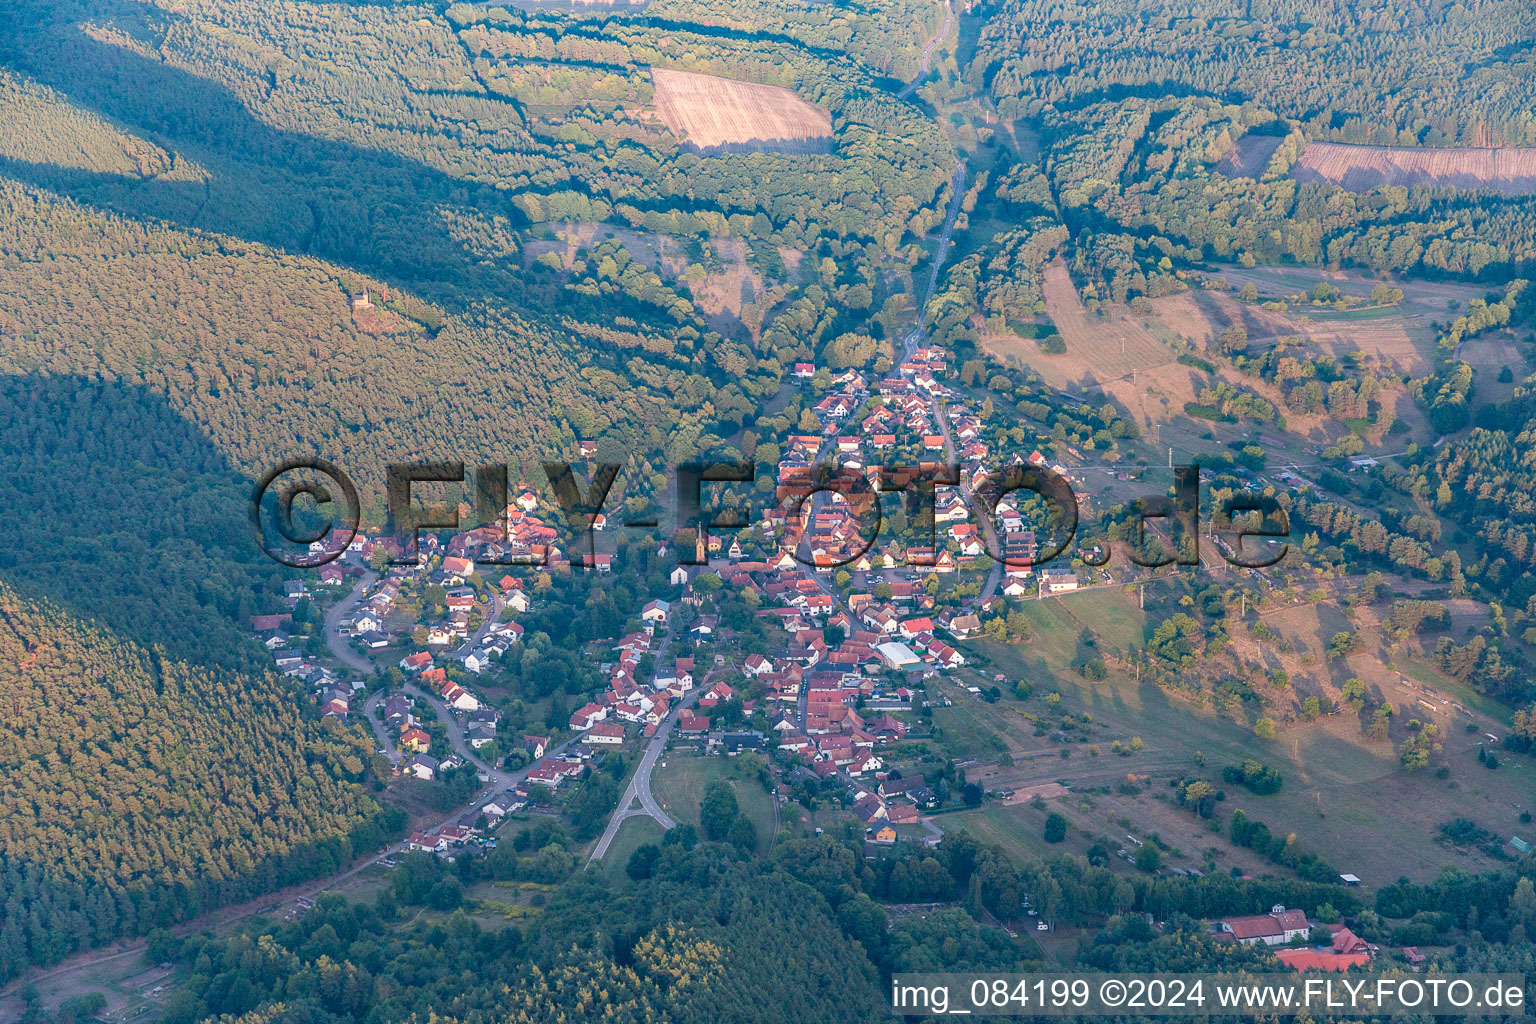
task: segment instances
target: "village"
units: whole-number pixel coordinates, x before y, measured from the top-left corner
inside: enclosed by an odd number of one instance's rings
[[[316,597],[326,608],[324,641],[305,654],[292,643],[293,615],[256,616],[252,627],[282,670],[309,685],[325,715],[346,722],[359,717],[373,730],[393,776],[430,781],[471,770],[485,791],[449,823],[411,836],[409,847],[443,852],[469,842],[491,842],[496,822],[531,806],[549,807],[607,752],[665,741],[732,755],[754,749],[773,760],[779,800],[811,780],[836,789],[873,844],[937,840],[941,830],[922,819],[941,802],[926,784],[888,768],[889,752],[922,723],[927,681],[967,665],[961,646],[982,631],[982,616],[1011,599],[1051,595],[1077,588],[1077,573],[1060,569],[1034,576],[1035,534],[1010,494],[997,505],[995,536],[1012,566],[986,556],[993,523],[973,513],[972,496],[987,481],[989,448],[982,420],[942,382],[944,353],[919,348],[897,374],[868,385],[857,371],[836,376],[812,407],[821,431],[787,436],[776,468],[776,502],[747,530],[694,536],[693,564],[676,564],[667,575],[668,588],[642,604],[631,631],[582,653],[606,682],[553,729],[511,735],[479,683],[526,634],[519,620],[537,600],[522,563],[559,576],[573,571],[551,503],[525,483],[497,521],[445,537],[423,532],[416,564],[398,565],[403,551],[397,539],[357,534],[339,558],[319,571],[314,593],[303,579],[286,584],[289,608]],[[909,464],[919,474],[935,473],[948,459],[960,466],[959,486],[938,488],[931,517],[864,539],[851,501],[842,493],[810,492],[810,467],[826,461],[889,491],[908,482],[880,480],[880,465]],[[710,595],[724,589],[749,601],[778,639],[774,650],[744,654],[722,623]],[[613,572],[614,554],[600,549],[574,561],[598,575]],[[367,680],[382,666],[399,669],[390,692],[370,692]],[[596,536],[615,532],[601,513],[591,523]],[[427,725],[441,719],[450,725],[435,741]],[[803,363],[793,373],[804,384],[817,374]],[[597,445],[581,441],[579,455],[593,460]]]
[[[540,729],[513,728],[494,693],[501,661],[531,638],[527,625],[540,603],[562,600],[548,580],[614,574],[623,547],[571,557],[557,525],[560,510],[524,483],[497,522],[448,535],[422,533],[417,561],[403,564],[396,539],[357,535],[339,559],[321,569],[315,591],[298,579],[287,584],[288,615],[258,616],[252,625],[282,670],[309,685],[324,715],[344,724],[359,718],[373,731],[391,778],[427,783],[469,778],[463,804],[441,821],[428,813],[399,848],[453,859],[465,847],[495,847],[502,823],[562,811],[593,772],[615,764],[629,782],[588,857],[601,861],[625,821],[641,815],[670,830],[681,808],[665,806],[652,787],[652,771],[680,757],[762,758],[776,824],[791,804],[820,809],[803,819],[818,832],[838,818],[861,830],[870,855],[901,842],[938,844],[945,811],[962,808],[965,764],[949,763],[939,781],[925,745],[933,705],[949,701],[933,684],[944,677],[975,696],[996,679],[969,663],[964,648],[1019,600],[1044,599],[1095,585],[1094,570],[1079,557],[1035,569],[1038,510],[1005,494],[991,517],[976,510],[991,473],[1028,463],[1070,478],[1070,470],[1037,451],[993,463],[988,427],[946,383],[943,353],[919,348],[897,374],[873,383],[852,370],[831,378],[805,363],[793,368],[797,380],[825,385],[811,408],[821,430],[784,437],[774,475],[774,504],[745,529],[686,532],[655,550],[671,567],[616,637],[592,639],[579,653],[595,684]],[[1215,922],[1213,932],[1238,942],[1283,945],[1281,960],[1296,968],[1342,969],[1375,954],[1342,928],[1317,949],[1295,945],[1322,935],[1295,912]],[[817,487],[814,469],[827,462],[871,493],[916,491],[910,484],[959,466],[952,485],[933,488],[931,516],[911,501],[870,538],[857,486]],[[295,642],[293,614],[315,597],[325,609],[322,635],[310,634],[307,653]],[[747,610],[771,642],[750,644],[720,611],[727,601]],[[591,528],[600,540],[619,531],[600,513]],[[595,460],[596,444],[580,442],[580,456]],[[911,466],[884,480],[880,466]]]

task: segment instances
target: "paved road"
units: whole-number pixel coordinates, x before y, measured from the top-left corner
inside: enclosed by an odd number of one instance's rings
[[[396,748],[395,739],[380,720],[375,712],[386,696],[382,690],[369,697],[363,707],[363,716],[372,730],[382,754],[389,759],[392,766],[397,765],[403,758],[402,752]]]
[[[950,248],[952,234],[964,196],[967,177],[965,164],[962,160],[957,165],[952,184],[952,197],[921,306],[919,324],[904,338],[905,358],[909,361],[917,349],[926,341],[928,321],[927,308],[936,287]],[[971,512],[983,531],[989,550],[1001,551],[999,539],[990,517],[980,514],[973,494],[968,484],[962,484],[962,493]],[[977,604],[990,600],[997,592],[1004,568],[1002,562],[994,562],[976,600]],[[955,463],[955,449],[947,417],[943,409],[936,409],[936,417],[940,431],[945,441],[946,457]]]
[[[423,699],[437,711],[440,720],[445,724],[449,740],[455,751],[469,763],[475,765],[489,780],[488,784],[494,788],[503,788],[509,784],[512,775],[486,765],[468,743],[463,722],[446,703],[423,687],[416,686],[414,692],[417,699]]]
[[[920,71],[897,95],[902,98],[910,98],[931,69],[931,56],[933,51],[949,32],[953,23],[953,9],[950,0],[946,0],[945,5],[946,12],[945,19],[937,34],[930,38],[921,52]]]
[[[666,831],[678,824],[659,804],[651,789],[652,770],[664,749],[682,709],[690,707],[709,686],[711,677],[707,674],[669,713],[646,746],[636,770],[625,789],[607,826],[592,851],[590,861],[600,860],[606,853],[625,819],[643,815],[653,818]],[[654,655],[654,664],[660,666],[676,634],[676,620],[669,618],[668,628]]]
[[[498,790],[512,787],[525,780],[527,769],[509,773],[486,764],[468,743],[463,723],[439,697],[416,685],[414,695],[432,705],[445,725],[450,742],[457,753],[489,779],[488,788]],[[366,674],[371,674],[377,666],[369,657],[354,650],[339,632],[341,621],[355,611],[365,590],[377,579],[377,573],[369,571],[347,596],[338,601],[325,615],[326,640],[331,653],[344,664]],[[392,764],[402,759],[393,739],[373,712],[385,695],[378,693],[364,703],[363,715]],[[481,642],[505,605],[498,595],[493,604],[493,611],[485,617],[480,629],[460,650],[468,652]],[[452,823],[465,808],[461,808],[444,823]],[[571,740],[554,750],[561,753],[569,746]]]
[[[505,598],[500,594],[494,594],[491,610],[484,616],[481,624],[474,634],[467,639],[455,653],[455,657],[461,658],[471,653],[480,647],[506,607]]]
[[[964,198],[967,175],[965,162],[962,158],[957,163],[952,180],[952,196],[935,253],[930,275],[919,305],[919,322],[903,340],[904,348],[904,361],[909,361],[926,336],[927,324],[927,307],[936,287],[950,248],[953,230]]]
[[[589,861],[597,861],[603,858],[625,820],[631,817],[649,816],[668,831],[678,823],[660,806],[651,789],[651,777],[654,766],[664,750],[678,715],[674,712],[663,721],[646,747],[639,765],[626,788],[610,821],[592,851]],[[701,684],[686,701],[684,706],[690,706],[702,688]]]
[[[367,588],[378,579],[378,574],[369,569],[347,596],[337,601],[327,612],[324,618],[327,645],[335,658],[352,669],[370,675],[376,669],[372,661],[352,648],[346,638],[340,634],[341,621],[355,613]]]

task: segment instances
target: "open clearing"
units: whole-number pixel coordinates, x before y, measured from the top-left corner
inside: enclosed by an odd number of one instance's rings
[[[1423,881],[1449,864],[1486,871],[1496,863],[1479,850],[1447,848],[1434,840],[1437,825],[1463,815],[1500,835],[1525,835],[1517,816],[1530,807],[1531,758],[1500,752],[1500,770],[1488,771],[1476,759],[1484,731],[1503,732],[1506,723],[1483,702],[1412,654],[1397,652],[1387,664],[1373,642],[1341,662],[1329,662],[1323,650],[1333,632],[1352,627],[1371,637],[1380,631],[1369,614],[1351,625],[1333,602],[1266,610],[1261,618],[1278,635],[1261,655],[1246,628],[1231,631],[1244,650],[1295,670],[1291,688],[1261,687],[1274,702],[1277,719],[1307,694],[1332,694],[1344,676],[1361,676],[1373,700],[1388,699],[1400,710],[1390,739],[1373,740],[1364,733],[1368,722],[1348,711],[1282,724],[1275,740],[1261,741],[1244,721],[1112,669],[1105,681],[1084,680],[1070,665],[1085,626],[1099,632],[1101,648],[1111,651],[1142,643],[1149,624],[1179,606],[1153,602],[1150,587],[1146,614],[1123,590],[1106,588],[1023,605],[1033,633],[1025,645],[969,641],[966,654],[982,657],[1007,680],[1030,679],[1035,695],[1021,703],[1008,692],[993,706],[954,690],[954,706],[934,710],[947,749],[981,759],[967,769],[967,779],[1017,793],[1059,782],[1072,792],[1043,799],[1074,822],[1066,844],[1051,847],[1040,838],[1044,815],[1027,801],[939,818],[946,830],[964,825],[1029,859],[1067,849],[1082,852],[1094,836],[1159,835],[1181,853],[1168,859],[1173,865],[1285,876],[1287,872],[1226,841],[1226,819],[1237,806],[1327,858],[1339,871],[1353,871],[1375,886],[1405,875]],[[1411,717],[1436,723],[1449,776],[1403,770],[1396,756]],[[1227,791],[1211,822],[1169,802],[1170,778],[1206,778]],[[1250,757],[1273,766],[1285,776],[1281,792],[1261,797],[1221,781],[1221,768]],[[1123,757],[1111,754],[1110,743],[1140,737],[1143,748]],[[1092,719],[1060,735],[1059,721],[1085,713]],[[1040,716],[1051,735],[1037,736],[1023,713]],[[1051,708],[1044,696],[1060,692],[1060,708]],[[1405,819],[1397,809],[1412,805],[1417,813]],[[992,734],[1006,739],[1007,759]]]
[[[774,840],[774,814],[772,798],[755,778],[743,778],[738,775],[735,760],[722,757],[702,757],[674,750],[667,753],[653,773],[653,791],[664,809],[678,821],[699,826],[700,806],[706,787],[715,780],[724,780],[731,786],[740,810],[752,820],[757,832],[759,852],[766,853]]]
[[[1029,360],[1030,366],[1049,384],[1055,387],[1099,385],[1141,371],[1173,363],[1176,355],[1169,348],[1144,329],[1125,311],[1115,310],[1104,320],[1090,313],[1083,305],[1064,261],[1059,258],[1046,267],[1043,277],[1043,292],[1049,317],[1063,338],[1067,351],[1060,355],[1034,354]]]
[[[717,331],[728,335],[740,330],[744,310],[755,303],[759,313],[746,326],[757,338],[765,313],[787,292],[787,285],[768,281],[747,261],[748,248],[744,239],[737,237],[712,237],[705,242],[712,254],[711,267],[701,278],[689,277],[686,272],[693,261],[685,245],[672,236],[595,221],[552,223],[552,237],[531,237],[522,248],[522,260],[525,270],[544,252],[559,256],[563,271],[571,272],[582,249],[590,249],[610,238],[621,242],[636,261],[652,269],[676,289],[684,290]],[[778,253],[784,261],[789,285],[805,280],[797,251],[784,246]]]
[[[832,133],[831,113],[812,105],[787,88],[738,81],[689,72],[651,68],[656,109],[670,131],[704,153],[733,151],[820,152],[830,148]]]
[[[623,821],[601,864],[610,876],[614,876],[623,871],[635,849],[647,843],[660,844],[665,836],[665,832],[657,822],[648,816],[634,816]]]
[[[1428,185],[1475,189],[1489,189],[1516,195],[1536,194],[1536,149],[1432,149],[1344,145],[1329,143],[1308,143],[1290,174],[1298,181],[1327,181],[1359,193],[1390,185],[1405,186]]]
[[[1259,179],[1284,139],[1277,136],[1264,136],[1248,135],[1241,138],[1212,168],[1227,177]]]

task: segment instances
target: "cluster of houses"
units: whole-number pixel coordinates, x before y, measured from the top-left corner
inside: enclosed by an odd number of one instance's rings
[[[865,826],[868,835],[873,842],[884,845],[896,842],[900,837],[896,827],[905,825],[914,826],[918,824],[920,811],[932,808],[938,800],[922,778],[888,777],[881,780],[875,789],[859,791],[854,799],[853,812]]]
[[[621,638],[615,646],[616,660],[608,666],[608,686],[570,716],[569,729],[584,734],[581,741],[588,746],[621,745],[625,739],[624,723],[639,724],[645,736],[651,736],[671,711],[672,703],[693,688],[694,659],[690,657],[678,657],[663,665],[657,665],[650,683],[643,683],[637,678],[640,662],[657,647],[657,633],[665,633],[673,610],[670,602],[658,598],[648,602],[641,610],[642,629]]]
[[[549,737],[529,734],[523,738],[523,750],[531,761],[524,783],[495,792],[450,824],[434,830],[414,833],[407,842],[407,849],[440,854],[451,854],[454,849],[478,840],[488,847],[494,847],[496,840],[482,838],[486,833],[495,829],[507,816],[523,810],[533,801],[532,788],[540,786],[552,792],[581,777],[590,763],[591,753],[582,751],[557,755],[551,752]]]
[[[1313,927],[1303,911],[1276,905],[1266,914],[1223,919],[1212,926],[1212,933],[1220,937],[1246,945],[1285,946],[1310,937]],[[1314,970],[1341,971],[1370,963],[1378,951],[1377,947],[1367,942],[1342,925],[1334,925],[1329,944],[1306,947],[1276,949],[1274,956],[1296,971]]]
[[[945,370],[945,353],[922,347],[893,375],[874,383],[873,394],[877,399],[850,430],[854,416],[872,395],[861,374],[849,370],[833,380],[834,389],[812,408],[822,426],[822,435],[792,435],[778,465],[778,505],[809,487],[812,469],[827,442],[833,443],[842,470],[863,473],[876,490],[882,483],[879,463],[889,463],[897,451],[917,459],[918,474],[937,473],[951,454],[959,470],[958,487],[940,488],[935,509],[935,547],[915,545],[907,552],[888,542],[877,557],[864,552],[848,568],[866,571],[882,556],[891,564],[904,559],[943,575],[963,568],[989,551],[982,524],[974,521],[968,495],[980,491],[998,470],[987,462],[990,452],[983,421],[968,407],[963,396],[939,381]],[[1001,592],[1008,597],[1057,594],[1077,587],[1075,573],[1055,571],[1033,582],[1029,566],[1038,554],[1035,537],[1018,505],[1018,491],[1004,496],[996,508],[996,546],[1009,562]],[[812,516],[802,508],[802,535],[808,530],[816,569],[831,570],[839,550],[852,554],[863,547],[855,515],[840,495]],[[1067,475],[1067,470],[1036,449],[1027,459],[1015,452],[1002,463],[1002,473],[1026,463]],[[810,377],[815,369],[803,365],[797,376]],[[779,561],[793,560],[789,552],[779,552]],[[888,480],[887,486],[902,486],[903,480]]]
[[[796,701],[806,673],[816,670],[856,676],[869,670],[924,670],[932,673],[962,666],[966,659],[951,644],[935,636],[935,623],[951,629],[951,637],[971,636],[980,626],[974,615],[901,617],[903,608],[915,610],[934,602],[918,585],[905,581],[892,581],[890,600],[877,601],[870,592],[852,594],[845,611],[797,561],[788,566],[758,561],[741,561],[722,568],[676,567],[672,580],[684,586],[685,600],[692,600],[692,583],[703,573],[717,574],[734,593],[754,593],[760,605],[757,615],[777,621],[789,637],[785,648],[766,655],[751,655],[742,666],[744,676],[762,679],[768,700]],[[692,630],[709,635],[715,624],[703,616]],[[658,668],[658,686],[673,679],[669,665]],[[826,642],[829,628],[842,634],[834,646]],[[689,681],[678,676],[679,691],[686,691]]]
[[[289,631],[293,620],[292,609],[302,600],[312,596],[303,581],[293,580],[285,582],[285,602],[291,611],[279,613],[251,616],[252,635],[271,652],[277,670],[304,683],[319,705],[323,716],[346,721],[353,701],[359,697],[366,684],[360,681],[343,681],[334,670],[294,646],[295,640]],[[332,570],[330,585],[339,585],[345,580],[339,570]]]

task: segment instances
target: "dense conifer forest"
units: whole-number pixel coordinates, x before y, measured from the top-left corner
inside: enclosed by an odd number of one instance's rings
[[[316,720],[294,692],[269,671],[252,675],[175,660],[163,650],[124,642],[47,603],[29,602],[8,587],[0,587],[0,714],[4,735],[0,869],[7,898],[0,916],[0,973],[12,978],[26,963],[47,963],[122,935],[142,934],[342,865],[398,825],[360,786],[370,752],[366,741]]]

